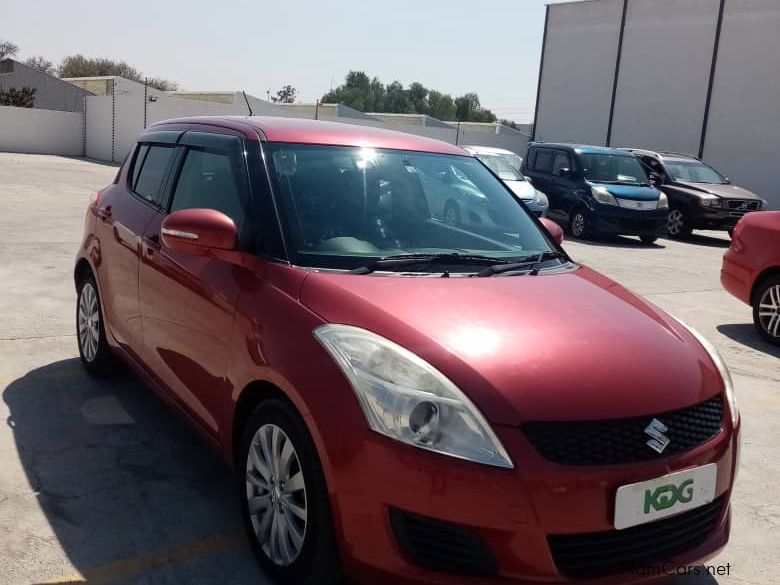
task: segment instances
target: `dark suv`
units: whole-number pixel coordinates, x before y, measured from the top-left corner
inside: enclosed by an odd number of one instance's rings
[[[625,149],[636,155],[647,172],[656,175],[658,183],[669,198],[670,210],[668,218],[668,232],[671,237],[682,238],[689,237],[693,229],[726,230],[731,234],[738,220],[747,212],[767,209],[767,202],[752,192],[733,184],[719,172],[692,155],[669,152],[658,152],[636,149]]]
[[[635,156],[623,150],[594,146],[545,143],[531,143],[520,171],[532,180],[534,187],[549,198],[548,216],[567,227],[572,236],[579,238],[601,235],[637,235],[648,245],[666,233],[668,205],[667,196],[652,184],[646,172]]]

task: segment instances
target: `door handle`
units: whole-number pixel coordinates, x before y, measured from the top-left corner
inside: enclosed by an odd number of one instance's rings
[[[104,220],[105,220],[111,217],[112,213],[111,205],[106,205],[108,206],[98,208],[97,213],[98,217]]]
[[[154,253],[159,251],[161,247],[160,242],[160,238],[158,234],[155,234],[150,236],[146,236],[143,238],[144,248],[147,256],[149,257],[153,256]]]

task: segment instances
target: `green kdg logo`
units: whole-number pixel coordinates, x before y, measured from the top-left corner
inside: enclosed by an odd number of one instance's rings
[[[657,511],[667,509],[678,503],[687,503],[691,501],[693,496],[693,479],[688,479],[678,486],[673,484],[658,487],[654,490],[645,490],[644,513],[649,513],[652,509]]]

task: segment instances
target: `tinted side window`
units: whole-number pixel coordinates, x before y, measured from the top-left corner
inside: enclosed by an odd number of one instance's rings
[[[135,165],[133,175],[134,182],[132,186],[134,192],[149,201],[158,204],[160,203],[161,189],[164,180],[171,160],[175,152],[175,148],[170,146],[141,145]],[[143,155],[143,160],[139,166],[140,156]]]
[[[544,150],[539,150],[536,157],[534,168],[537,171],[545,173],[551,173],[553,165],[554,156],[552,151]]]
[[[570,159],[568,154],[562,153],[556,153],[553,164],[552,173],[557,176],[560,176],[561,170],[565,168],[571,170],[571,166]]]
[[[237,160],[228,153],[196,149],[189,149],[186,155],[173,197],[171,211],[195,208],[215,209],[222,212],[233,220],[240,231],[245,216],[241,193],[245,191],[245,173],[241,172],[243,168],[241,161]]]

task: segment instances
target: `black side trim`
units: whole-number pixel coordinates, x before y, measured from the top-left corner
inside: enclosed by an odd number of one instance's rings
[[[703,118],[698,156],[699,160],[703,157],[708,125],[712,95],[717,64],[724,12],[725,4],[725,0],[720,0],[712,57],[708,83],[708,87]]]
[[[606,139],[606,145],[608,148],[611,144],[614,111],[616,99],[616,93],[618,85],[620,69],[625,28],[628,4],[628,0],[623,0],[620,29],[615,67],[611,100],[609,116]]]

